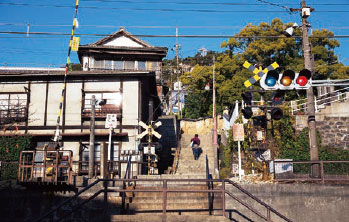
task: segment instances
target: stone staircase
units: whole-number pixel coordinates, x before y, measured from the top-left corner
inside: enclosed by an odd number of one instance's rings
[[[127,188],[131,191],[126,193],[126,202],[125,206],[126,210],[121,210],[122,201],[121,193],[108,193],[109,211],[109,216],[108,221],[115,222],[130,222],[165,221],[174,222],[191,221],[195,222],[210,221],[219,221],[217,222],[229,221],[227,218],[221,215],[222,203],[221,194],[215,194],[213,206],[214,210],[210,212],[209,207],[209,200],[207,192],[191,192],[189,191],[208,190],[207,183],[198,181],[175,181],[173,180],[200,179],[206,179],[206,154],[209,160],[209,167],[211,175],[213,171],[213,152],[210,135],[199,135],[202,150],[198,160],[194,160],[192,150],[190,147],[190,140],[195,135],[189,135],[183,134],[181,140],[181,152],[179,158],[179,162],[176,174],[146,175],[138,175],[136,179],[151,179],[160,181],[138,181]],[[149,190],[159,191],[163,188],[163,182],[160,180],[167,180],[167,189],[186,190],[179,192],[168,192],[166,206],[166,218],[162,218],[163,202],[163,192],[149,192]],[[88,208],[98,214],[102,214],[102,199],[97,200],[88,204]],[[95,192],[102,188],[102,184],[98,184],[81,197],[86,198],[90,196]],[[77,178],[77,182],[82,188],[84,182],[81,178]],[[120,189],[122,184],[114,184],[115,190]],[[147,192],[131,192],[134,190],[148,190]],[[89,217],[93,221],[97,221],[91,214]],[[89,184],[93,181],[86,181]],[[113,189],[112,185],[109,189]],[[101,194],[100,198],[104,197]]]
[[[210,173],[213,174],[214,153],[213,152],[211,135],[207,134],[199,135],[200,143],[201,141],[200,147],[202,151],[200,155],[198,160],[195,160],[190,145],[190,140],[194,135],[183,134],[181,140],[181,152],[179,158],[179,163],[178,168],[176,174],[181,175],[191,175],[202,176],[202,178],[206,178],[206,155],[208,156]]]
[[[190,141],[193,136],[184,134],[181,139],[181,152],[179,158],[179,162],[176,174],[148,175],[139,175],[136,179],[150,179],[167,180],[167,189],[188,190],[184,192],[168,192],[167,195],[166,211],[169,216],[167,221],[229,221],[224,217],[215,216],[215,211],[211,212],[212,216],[206,217],[210,214],[209,207],[208,193],[202,192],[190,192],[190,190],[198,191],[199,190],[208,190],[206,182],[192,181],[172,181],[175,179],[206,179],[206,155],[208,156],[209,162],[210,174],[213,170],[213,151],[210,135],[199,135],[202,150],[198,160],[194,160],[194,156],[190,147]],[[163,192],[134,192],[127,199],[127,214],[133,214],[126,216],[114,216],[112,221],[147,221],[146,214],[152,217],[161,216],[163,207]],[[136,190],[161,190],[163,185],[161,181],[137,181],[134,188]],[[221,209],[221,196],[215,193],[214,204],[214,209]],[[218,216],[222,211],[217,211]],[[151,221],[158,221],[155,219]]]

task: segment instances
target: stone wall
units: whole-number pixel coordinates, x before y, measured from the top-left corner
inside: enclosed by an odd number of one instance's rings
[[[211,118],[206,118],[208,119],[190,120],[181,120],[180,125],[182,132],[182,133],[189,134],[193,134],[191,135],[197,134],[202,135],[207,134],[211,134],[213,129],[213,119]],[[217,126],[218,134],[221,128],[222,128],[223,120],[220,116],[218,116],[217,121]]]
[[[344,149],[349,149],[349,117],[324,117],[324,121],[317,121],[316,124],[317,130],[320,132],[323,145],[327,145],[332,147],[336,147]]]

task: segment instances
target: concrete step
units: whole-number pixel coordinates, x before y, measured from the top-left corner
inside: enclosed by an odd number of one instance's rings
[[[227,222],[231,221],[227,218],[222,216],[210,216],[209,217],[208,212],[204,212],[204,216],[198,212],[194,212],[193,214],[189,215],[177,215],[168,212],[166,217],[164,218],[161,216],[162,212],[161,212],[157,214],[151,213],[146,214],[128,215],[112,215],[110,219],[110,222],[154,222],[154,221],[158,222],[162,221],[163,222]]]
[[[206,194],[207,195],[194,196],[190,197],[186,196],[177,196],[179,195],[169,196],[167,198],[167,203],[171,203],[173,204],[177,203],[179,204],[183,203],[184,204],[188,203],[193,204],[200,204],[206,202],[208,202],[208,195]],[[152,196],[150,197],[136,197],[132,199],[132,204],[135,203],[162,203],[163,199],[163,197],[161,196]]]
[[[166,209],[171,210],[197,210],[208,209],[208,202],[204,203],[196,203],[198,204],[188,203],[183,202],[181,203],[167,203],[166,208]],[[129,209],[132,210],[162,210],[162,202],[158,202],[160,203],[132,203],[129,205]]]

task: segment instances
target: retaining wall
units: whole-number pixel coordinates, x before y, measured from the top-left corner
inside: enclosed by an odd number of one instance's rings
[[[295,222],[339,222],[348,221],[349,215],[348,207],[349,205],[349,185],[339,186],[320,185],[308,184],[263,184],[261,185],[252,184],[241,186],[259,198],[290,219]],[[234,200],[228,197],[226,200],[227,215],[231,215],[232,221],[263,221]],[[232,191],[238,197],[245,201],[250,199],[246,195],[242,194],[235,188],[228,186],[228,189]],[[261,205],[253,201],[247,201],[251,204],[266,216],[267,214],[265,208],[261,207]],[[276,217],[272,217],[273,221],[284,221]]]

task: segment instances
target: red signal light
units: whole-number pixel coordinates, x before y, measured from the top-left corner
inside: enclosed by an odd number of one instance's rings
[[[308,83],[308,79],[304,76],[299,76],[296,81],[296,83],[300,86],[304,86]]]

